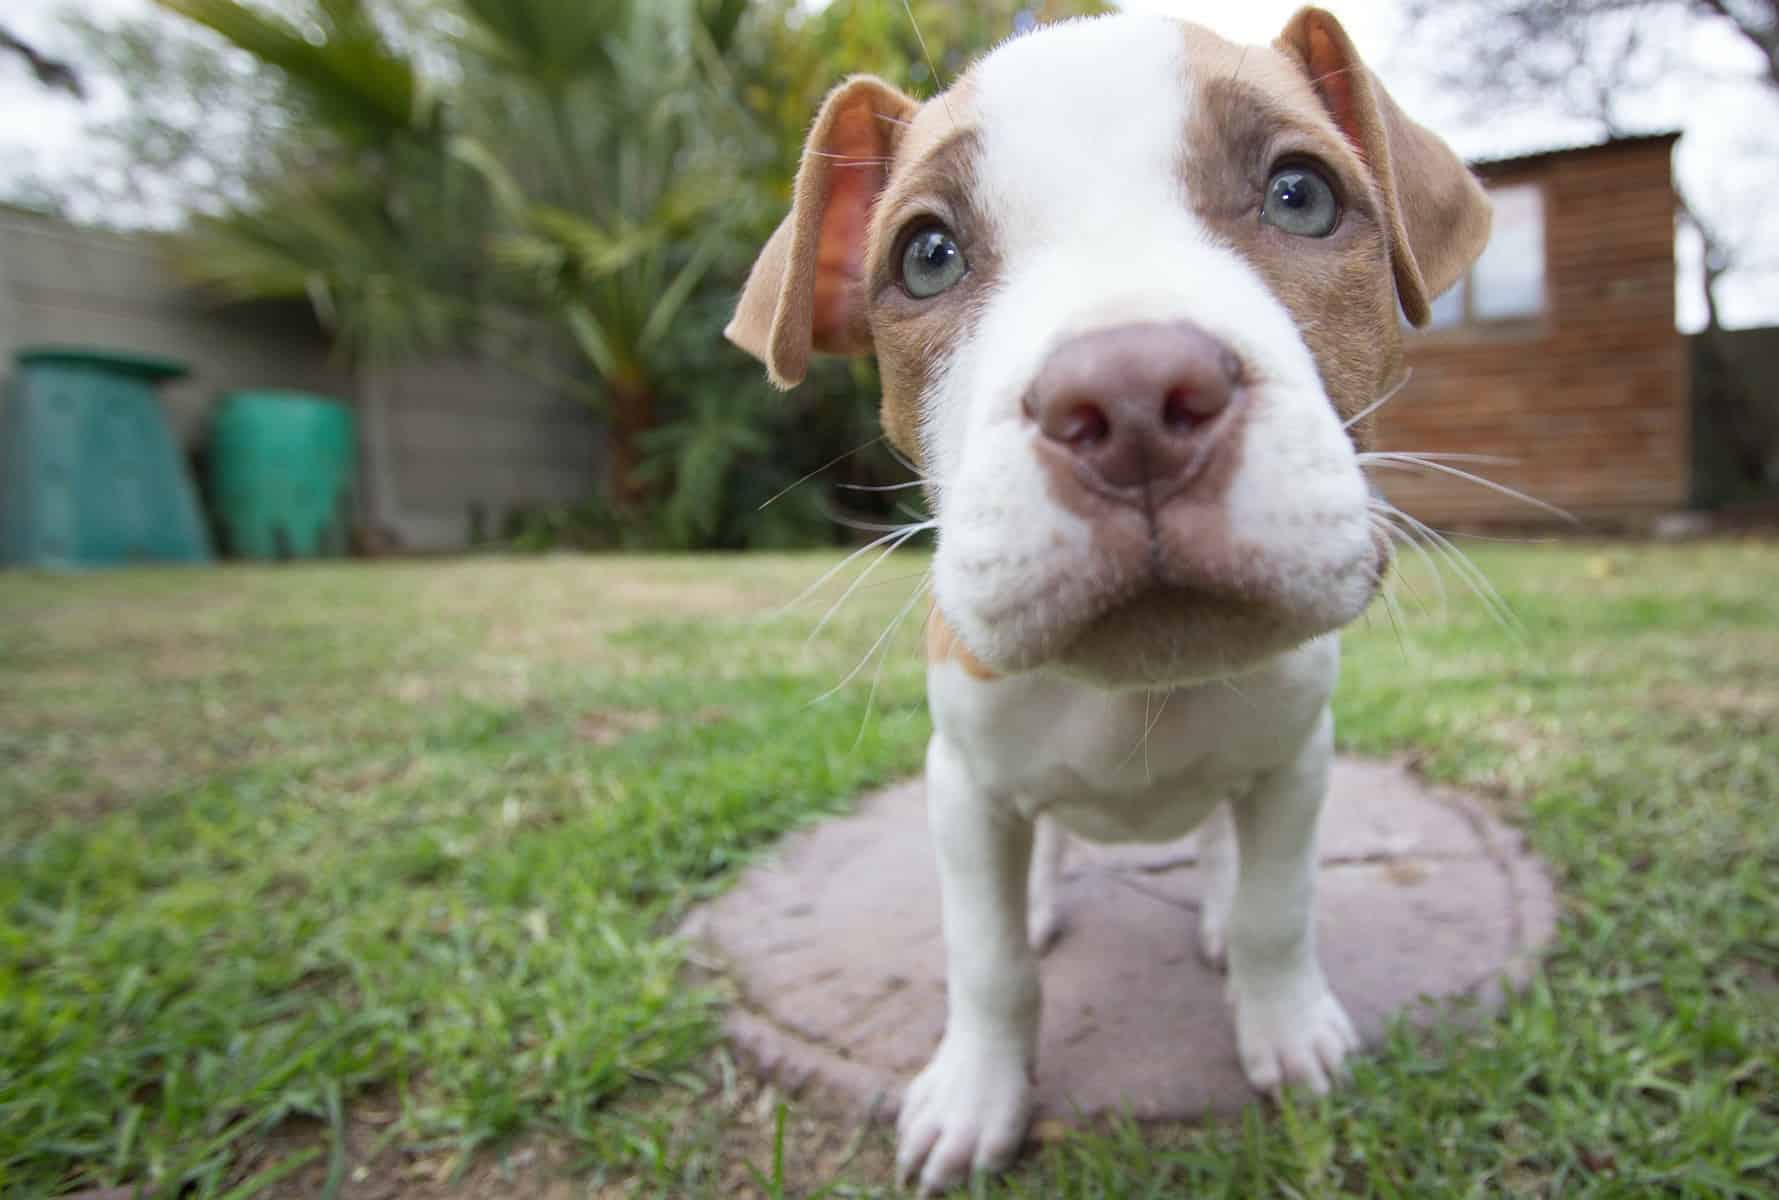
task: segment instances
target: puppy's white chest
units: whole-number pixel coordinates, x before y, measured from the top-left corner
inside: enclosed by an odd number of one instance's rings
[[[1041,672],[983,682],[951,663],[939,663],[929,670],[929,700],[937,731],[952,744],[980,788],[1029,816],[1046,815],[1080,835],[1099,841],[1166,841],[1191,831],[1220,801],[1246,791],[1257,777],[1293,757],[1325,707],[1338,667],[1338,640],[1331,636],[1313,641],[1235,682],[1184,686],[1170,690],[1113,692]]]
[[[1153,781],[1144,786],[1104,789],[1077,772],[1059,768],[1034,778],[1012,796],[1012,804],[1027,818],[1047,817],[1078,836],[1096,842],[1163,842],[1182,837],[1196,829],[1222,799],[1245,790],[1251,778],[1222,778],[1191,771]]]

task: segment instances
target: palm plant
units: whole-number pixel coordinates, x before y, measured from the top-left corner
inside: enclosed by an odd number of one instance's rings
[[[874,436],[875,381],[868,365],[827,365],[792,399],[769,393],[756,367],[722,345],[719,329],[753,252],[782,213],[804,125],[838,68],[876,70],[917,90],[932,83],[925,53],[901,0],[862,0],[809,14],[793,0],[308,0],[277,15],[240,0],[157,0],[276,70],[305,111],[300,156],[284,179],[252,189],[252,202],[195,223],[181,244],[196,276],[238,296],[306,297],[355,358],[375,363],[445,348],[527,346],[516,365],[536,369],[536,329],[554,327],[577,361],[567,385],[605,420],[610,455],[605,497],[625,528],[673,545],[740,545],[803,536],[825,524],[813,505],[791,503],[756,516],[759,502],[840,453],[856,451],[839,470],[854,483],[885,483],[905,476]],[[919,0],[912,15],[939,52],[932,66],[949,77],[968,51],[1011,29],[1018,0],[966,6]],[[1054,0],[1040,9],[1098,7],[1094,0]],[[893,504],[894,494],[876,493],[864,506]]]
[[[470,173],[445,154],[450,117],[409,55],[393,45],[362,0],[317,0],[298,23],[233,0],[156,0],[162,7],[201,24],[283,76],[293,97],[306,108],[312,143],[283,179],[262,187],[252,203],[196,220],[182,242],[182,260],[196,279],[234,297],[307,299],[355,358],[372,362],[393,360],[462,337],[473,325],[479,273],[478,226],[486,224],[486,200]]]
[[[528,189],[486,140],[458,139],[456,154],[481,172],[500,203],[506,227],[488,244],[492,259],[560,317],[599,383],[611,446],[613,497],[622,507],[640,504],[662,471],[642,472],[645,435],[658,426],[684,364],[665,353],[668,333],[712,268],[739,245],[733,181],[743,173],[737,152],[753,133],[726,108],[705,64],[734,2],[711,9],[717,30],[703,23],[707,10],[696,5],[606,6],[610,22],[605,39],[590,39],[585,14],[559,0],[465,0],[479,14],[467,36],[493,68],[537,100],[548,115],[557,171],[532,171]],[[559,37],[538,35],[557,20],[564,26]],[[571,105],[579,119],[565,119]]]

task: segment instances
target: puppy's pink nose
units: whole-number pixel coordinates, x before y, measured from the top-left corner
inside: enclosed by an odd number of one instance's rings
[[[1227,418],[1240,393],[1241,362],[1229,348],[1190,322],[1123,325],[1079,335],[1060,344],[1049,356],[1025,398],[1025,413],[1038,424],[1046,453],[1071,461],[1097,491],[1128,503],[1155,505],[1189,483],[1209,458],[1209,450],[1231,423]]]

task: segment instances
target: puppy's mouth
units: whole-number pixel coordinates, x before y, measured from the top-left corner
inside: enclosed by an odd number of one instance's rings
[[[1385,545],[1369,537],[1366,551],[1339,563],[1303,561],[1233,539],[1218,507],[1183,505],[1153,515],[1135,511],[1103,514],[1088,552],[1069,563],[1057,562],[1042,593],[1029,593],[1022,606],[984,613],[961,627],[979,632],[977,656],[1004,673],[1046,668],[1105,687],[1174,685],[1228,677],[1354,620],[1374,593],[1388,561]],[[1333,513],[1305,519],[1308,525],[1342,526],[1348,518]]]

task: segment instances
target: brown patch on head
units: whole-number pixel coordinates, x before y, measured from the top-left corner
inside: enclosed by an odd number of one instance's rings
[[[1381,223],[1389,237],[1392,265],[1403,311],[1417,327],[1428,321],[1430,301],[1460,278],[1488,242],[1491,219],[1490,205],[1479,183],[1443,141],[1405,115],[1361,59],[1339,22],[1324,10],[1306,6],[1291,19],[1274,45],[1304,73],[1331,120],[1362,160],[1382,200]]]
[[[1377,217],[1382,205],[1363,163],[1337,131],[1304,76],[1279,52],[1257,48],[1239,49],[1194,29],[1190,59],[1197,83],[1182,163],[1187,193],[1199,218],[1247,260],[1291,315],[1317,363],[1324,389],[1344,420],[1374,401],[1400,369],[1401,343],[1388,244]],[[1260,220],[1259,214],[1273,168],[1288,161],[1318,165],[1335,188],[1343,210],[1340,226],[1326,238],[1296,237]]]
[[[920,402],[928,382],[955,346],[997,269],[990,223],[975,207],[971,183],[979,142],[973,123],[972,82],[967,75],[941,96],[919,104],[877,80],[857,76],[831,93],[811,133],[798,174],[792,210],[758,257],[726,336],[765,362],[775,383],[789,388],[802,380],[811,351],[853,355],[877,352],[883,384],[882,424],[891,443],[919,463]],[[940,296],[917,302],[901,289],[897,274],[905,238],[918,224],[941,222],[957,236],[970,270],[962,283]]]
[[[917,464],[923,462],[919,434],[922,400],[932,379],[964,337],[1000,271],[991,216],[977,206],[974,182],[981,141],[975,122],[972,80],[967,76],[941,97],[927,102],[910,125],[891,177],[872,213],[866,262],[870,328],[879,366],[882,389],[881,423],[890,441]],[[951,290],[925,300],[916,300],[903,291],[897,275],[907,236],[931,220],[944,225],[957,238],[969,271]]]
[[[1397,382],[1403,369],[1399,309],[1424,324],[1429,297],[1453,283],[1487,242],[1488,210],[1481,188],[1441,141],[1402,115],[1361,62],[1331,16],[1307,8],[1295,16],[1275,49],[1241,48],[1193,26],[1185,30],[1195,93],[1181,169],[1196,214],[1251,264],[1294,318],[1319,367],[1325,391],[1344,420],[1354,417]],[[1272,170],[1298,162],[1319,167],[1334,187],[1343,211],[1340,226],[1325,238],[1294,236],[1258,219]],[[1365,420],[1351,431],[1360,445],[1368,443],[1372,424]]]

